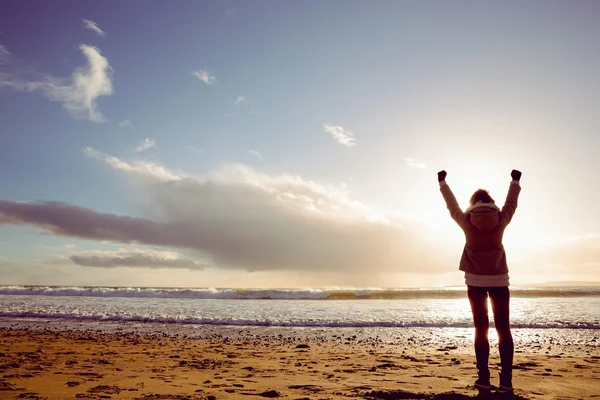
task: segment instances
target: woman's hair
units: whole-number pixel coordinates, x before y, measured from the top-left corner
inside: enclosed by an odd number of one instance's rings
[[[487,190],[482,189],[478,189],[478,190],[474,192],[470,199],[470,205],[473,205],[479,202],[486,203],[495,203],[494,199],[492,198]]]

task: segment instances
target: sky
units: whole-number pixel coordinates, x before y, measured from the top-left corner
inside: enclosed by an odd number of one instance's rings
[[[600,208],[597,204],[600,138],[600,3],[593,1],[376,1],[176,1],[4,1],[0,3],[0,283],[7,284],[219,287],[395,287],[461,285],[465,280],[457,268],[465,238],[448,214],[437,183],[437,170],[447,170],[447,181],[463,208],[476,188],[487,188],[498,204],[504,203],[512,168],[522,170],[520,205],[504,237],[512,284],[552,281],[600,281]]]

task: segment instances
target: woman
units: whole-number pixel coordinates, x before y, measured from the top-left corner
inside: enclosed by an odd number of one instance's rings
[[[475,349],[478,378],[475,384],[476,389],[491,390],[488,362],[490,348],[488,339],[489,321],[488,317],[487,298],[490,297],[496,330],[498,334],[501,363],[500,382],[500,390],[512,392],[512,369],[514,346],[509,323],[509,304],[510,298],[508,269],[502,239],[505,228],[510,222],[516,210],[518,197],[521,189],[519,182],[522,173],[514,169],[511,173],[512,180],[504,206],[500,211],[493,199],[486,190],[480,189],[473,194],[470,200],[470,205],[464,213],[445,180],[447,174],[445,170],[437,173],[441,191],[451,216],[463,230],[466,240],[459,267],[465,274],[465,280],[475,328]]]

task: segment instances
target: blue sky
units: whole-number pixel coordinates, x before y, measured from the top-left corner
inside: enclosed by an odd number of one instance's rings
[[[0,6],[0,199],[16,204],[56,201],[96,212],[163,222],[210,221],[212,241],[180,242],[84,233],[39,220],[0,221],[0,249],[3,281],[18,283],[89,284],[134,284],[143,270],[145,284],[240,286],[353,285],[408,285],[461,283],[461,275],[455,271],[462,236],[449,219],[438,191],[434,172],[446,168],[449,182],[463,205],[477,187],[488,187],[500,203],[506,191],[512,167],[524,171],[522,204],[505,240],[512,246],[516,281],[539,281],[540,270],[553,279],[600,280],[600,211],[596,208],[599,135],[600,5],[593,1],[478,2],[474,1],[364,2],[350,1],[310,2],[154,2],[128,1],[53,2],[5,1]],[[254,253],[282,253],[282,243],[301,243],[296,247],[318,255],[305,257],[290,250],[271,259]],[[331,223],[304,229],[314,217],[301,213],[315,209]],[[321,233],[337,248],[321,252],[314,240]],[[348,246],[375,241],[381,227],[383,237],[349,255]],[[191,182],[189,192],[173,189],[173,180]],[[430,246],[439,250],[439,260],[425,257]],[[80,265],[82,257],[95,257],[96,265]],[[279,212],[270,200],[290,202]],[[166,260],[181,259],[181,268],[171,268]],[[225,250],[245,248],[234,257]],[[561,250],[549,257],[548,248]],[[221,203],[208,200],[226,196]],[[425,253],[404,251],[417,248]]]

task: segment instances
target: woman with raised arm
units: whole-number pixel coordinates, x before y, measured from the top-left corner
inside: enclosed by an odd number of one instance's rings
[[[437,172],[441,191],[451,216],[464,232],[466,241],[460,262],[459,270],[464,271],[468,297],[472,311],[475,330],[475,339],[474,343],[478,376],[474,387],[484,390],[491,390],[488,362],[490,348],[488,338],[489,323],[487,301],[488,295],[491,301],[495,325],[498,334],[501,365],[499,390],[512,392],[512,368],[514,348],[509,319],[510,301],[508,268],[502,240],[505,228],[510,222],[516,210],[518,197],[521,189],[519,184],[521,172],[514,169],[511,173],[512,180],[505,203],[500,211],[487,190],[479,189],[470,197],[470,206],[463,212],[446,181],[446,171]]]

